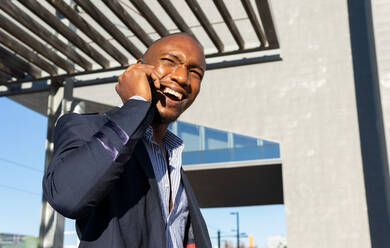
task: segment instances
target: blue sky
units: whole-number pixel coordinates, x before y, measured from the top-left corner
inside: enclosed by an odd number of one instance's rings
[[[7,98],[0,97],[0,113],[2,117],[0,123],[0,232],[23,234],[38,236],[41,210],[41,181],[43,174],[47,122],[47,118],[18,104]],[[219,228],[223,235],[233,236],[236,225],[236,218],[230,212],[240,211],[240,231],[253,235],[255,244],[259,247],[265,247],[268,236],[285,236],[285,217],[283,205],[266,206],[202,209],[203,214],[206,220],[211,237],[216,237]],[[67,220],[65,230],[69,234],[65,236],[65,245],[75,244],[74,225],[73,221]],[[234,241],[234,238],[222,238],[227,239]],[[216,244],[216,238],[211,241]],[[247,242],[246,237],[241,240]]]

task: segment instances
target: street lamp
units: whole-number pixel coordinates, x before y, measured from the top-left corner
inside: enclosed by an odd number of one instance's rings
[[[236,223],[237,239],[237,248],[239,248],[240,240],[239,242],[240,238],[239,225],[239,212],[233,212],[229,213],[232,215],[236,215]]]

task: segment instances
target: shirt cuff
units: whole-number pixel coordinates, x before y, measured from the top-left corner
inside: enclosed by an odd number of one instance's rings
[[[139,100],[146,101],[146,99],[141,96],[137,95],[135,95],[131,97],[130,96],[129,100]]]

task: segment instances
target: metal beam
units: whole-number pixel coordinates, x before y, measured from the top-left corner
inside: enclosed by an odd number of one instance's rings
[[[8,60],[7,62],[1,59],[0,60],[0,71],[4,71],[3,72],[16,78],[23,78],[25,77],[24,73],[20,70],[8,64]]]
[[[17,84],[21,83],[38,81],[47,80],[53,80],[62,79],[68,77],[78,76],[83,75],[89,75],[97,73],[114,71],[121,70],[123,70],[127,68],[127,66],[117,66],[119,67],[114,67],[106,69],[99,69],[92,71],[81,71],[73,73],[57,75],[56,76],[52,76],[42,77],[38,79],[20,79],[16,81],[11,82],[11,84]],[[1,82],[0,85],[2,85]]]
[[[56,16],[51,13],[37,1],[33,0],[17,0],[22,4],[31,11],[38,16],[55,30],[66,38],[73,44],[94,60],[100,65],[104,68],[109,68],[109,61],[100,53],[90,45],[86,42],[78,35],[63,23]]]
[[[245,58],[237,60],[225,61],[215,63],[207,64],[205,69],[210,70],[219,69],[233,67],[247,65],[263,63],[280,61],[282,60],[280,56],[281,55],[270,55],[268,56],[257,57],[251,58]]]
[[[3,0],[1,4],[0,3],[0,8],[9,15],[11,16],[17,21],[23,25],[29,30],[34,33],[43,40],[44,40],[48,43],[53,47],[68,57],[68,58],[76,63],[86,70],[90,70],[92,68],[92,64],[75,51],[73,48],[62,41],[60,39],[50,32],[22,10],[16,6],[9,0]]]
[[[24,72],[26,72],[35,78],[39,78],[41,75],[41,70],[37,68],[32,64],[28,63],[22,59],[13,54],[6,49],[1,46],[0,47],[0,58],[3,60],[7,61],[7,64],[14,67],[19,69]]]
[[[1,71],[0,72],[0,82],[4,82],[4,83],[8,81],[9,80],[11,76]]]
[[[150,38],[148,34],[144,31],[142,27],[138,25],[138,24],[131,16],[121,5],[117,0],[103,0],[103,1],[118,18],[136,35],[146,47],[149,47],[152,43],[153,42]]]
[[[36,88],[34,85],[30,88],[20,89],[19,90],[11,89],[7,91],[0,91],[0,97],[27,94],[33,93],[44,92],[50,91],[50,86],[48,85],[40,85]],[[111,76],[113,77],[101,78],[94,79],[88,80],[84,80],[74,81],[73,83],[74,87],[82,87],[96,85],[117,82],[118,77],[116,76]],[[19,86],[23,83],[16,84],[5,83],[3,83],[5,84],[0,84],[1,85],[10,86],[8,85]],[[64,86],[61,83],[60,86]]]
[[[50,4],[60,12],[67,18],[77,27],[97,44],[122,65],[128,65],[128,58],[117,49],[107,40],[94,28],[89,24],[74,10],[68,5],[61,0],[47,0]]]
[[[57,73],[57,68],[39,56],[21,43],[17,40],[13,38],[1,30],[0,31],[0,43],[12,50],[19,55],[47,72],[52,75],[56,75]]]
[[[225,23],[229,29],[235,40],[240,50],[244,49],[244,42],[242,37],[239,31],[226,6],[223,1],[224,0],[213,0],[213,1],[222,17]]]
[[[252,48],[243,50],[236,50],[224,52],[219,52],[208,54],[205,55],[206,58],[210,58],[219,57],[230,55],[245,54],[247,54],[253,52],[257,52],[267,50],[262,47],[256,47]]]
[[[5,97],[14,96],[18,95],[18,96],[26,94],[43,92],[47,92],[51,89],[50,88],[49,86],[46,86],[42,87],[34,87],[26,89],[10,89],[5,91],[1,91],[0,89],[0,97]],[[7,84],[4,85],[7,86]],[[12,85],[11,86],[12,88]]]
[[[103,13],[88,0],[75,0],[77,4],[83,8],[95,21],[99,24],[119,43],[136,59],[137,59],[141,58],[142,54],[138,48],[133,44],[130,42],[129,38],[124,35]]]
[[[131,3],[139,10],[142,15],[151,25],[157,32],[160,36],[165,36],[169,34],[169,32],[165,27],[159,20],[149,7],[147,6],[143,0],[130,0]]]
[[[110,77],[104,78],[99,78],[90,80],[76,81],[74,85],[76,86],[74,87],[82,87],[94,85],[104,84],[116,82],[118,81],[118,76],[114,76]]]
[[[267,41],[263,30],[257,18],[251,3],[250,0],[241,0],[241,1],[246,12],[250,21],[257,36],[261,44],[261,48],[262,47],[266,48],[270,46],[269,45],[268,41]]]
[[[4,77],[0,75],[0,82],[4,82],[8,81],[8,77]],[[0,92],[1,92],[1,91],[0,90]]]
[[[207,17],[196,0],[185,0],[187,4],[198,20],[208,35],[219,52],[223,52],[224,48],[224,45],[218,36],[216,32],[209,21]]]
[[[32,48],[57,65],[62,68],[69,73],[75,72],[74,66],[70,63],[58,55],[48,47],[33,37],[3,16],[4,15],[0,15],[0,27],[7,31],[7,32],[11,34],[18,39],[23,41],[26,44]]]
[[[256,3],[260,18],[263,25],[267,40],[269,44],[269,49],[274,49],[279,48],[279,43],[278,41],[276,32],[272,17],[272,14],[269,1],[267,0],[256,0]]]
[[[170,0],[158,0],[159,3],[162,7],[164,9],[175,24],[181,31],[192,35],[195,36],[188,25],[187,25],[185,21],[181,16],[174,6],[171,2]]]

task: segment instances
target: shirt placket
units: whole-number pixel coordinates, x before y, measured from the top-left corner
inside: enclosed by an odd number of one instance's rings
[[[177,192],[176,185],[176,180],[172,180],[175,176],[176,171],[175,168],[174,161],[172,158],[172,151],[169,147],[165,146],[166,151],[167,149],[168,157],[168,162],[169,166],[166,167],[167,170],[171,170],[170,173],[166,173],[165,174],[165,180],[167,183],[168,187],[166,188],[167,198],[167,217],[167,230],[169,233],[171,238],[173,238],[174,233],[171,232],[171,228],[175,219],[175,214],[177,209],[176,198],[176,190]],[[171,178],[172,198],[172,202],[173,204],[171,212],[169,212],[169,196],[170,192],[169,185],[169,174],[170,174]],[[173,239],[169,246],[174,247],[175,247],[175,243]]]
[[[162,150],[158,144],[154,144],[157,150],[156,155],[157,153],[158,159],[156,160],[160,161],[159,166],[160,164],[161,181],[159,182],[160,186],[159,188],[162,204],[164,216],[165,228],[166,236],[170,239],[172,239],[172,237],[170,228],[171,224],[170,221],[170,217],[171,213],[169,213],[169,196],[170,192],[169,183],[169,174],[165,172],[167,172],[167,168],[165,156],[163,154]],[[166,244],[167,248],[173,248],[173,239],[170,243],[168,239]]]

